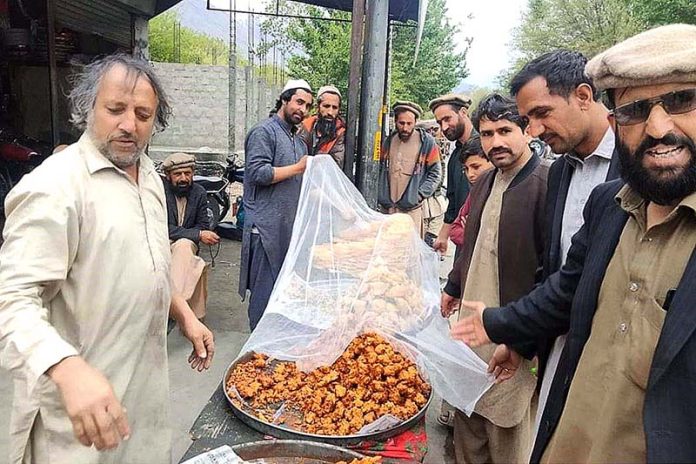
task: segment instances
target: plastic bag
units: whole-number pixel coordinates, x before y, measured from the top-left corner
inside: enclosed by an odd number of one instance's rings
[[[400,352],[413,360],[437,393],[455,407],[470,414],[478,400],[493,383],[485,364],[466,344],[450,339],[448,323],[440,314],[439,257],[419,238],[411,218],[404,214],[384,215],[371,210],[355,187],[338,168],[330,156],[317,156],[309,159],[303,182],[290,246],[263,317],[239,354],[255,351],[282,360],[295,361],[299,369],[308,372],[323,365],[330,365],[339,357],[354,338],[363,332],[376,332],[388,339]]]

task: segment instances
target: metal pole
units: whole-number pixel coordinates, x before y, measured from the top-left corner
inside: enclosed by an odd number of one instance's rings
[[[349,85],[347,99],[348,103],[347,108],[347,125],[345,145],[345,156],[344,171],[352,182],[354,179],[354,175],[357,140],[357,134],[360,104],[360,82],[362,63],[362,43],[364,34],[365,0],[353,0],[351,35]]]
[[[254,108],[253,103],[253,79],[252,70],[253,62],[252,39],[252,29],[251,18],[248,18],[247,25],[248,25],[247,32],[247,48],[248,56],[247,54],[248,61],[245,67],[245,91],[246,95],[245,114],[245,133],[248,133],[253,125],[253,120],[252,122]]]
[[[234,153],[236,149],[236,110],[237,90],[236,43],[236,13],[230,10],[229,21],[230,32],[229,41],[229,60],[228,67],[229,67],[228,78],[228,153]],[[231,10],[236,10],[236,0],[230,0],[230,6]]]
[[[55,27],[55,5],[54,0],[47,0],[47,43],[49,67],[49,82],[50,104],[50,116],[52,139],[53,147],[57,146],[60,142],[60,136],[58,118],[58,72],[56,58]]]
[[[386,137],[390,133],[389,120],[390,95],[392,76],[391,70],[392,62],[392,56],[393,36],[394,32],[393,25],[390,20],[388,28],[388,38],[386,42],[386,55],[385,80],[383,102],[384,107],[382,125],[382,137]]]
[[[362,79],[362,87],[359,136],[361,152],[361,161],[358,171],[358,187],[370,207],[376,208],[379,177],[379,157],[382,140],[383,95],[385,79],[384,72],[386,64],[386,49],[384,45],[387,39],[389,0],[368,0],[366,15],[367,19],[364,48],[364,59]]]

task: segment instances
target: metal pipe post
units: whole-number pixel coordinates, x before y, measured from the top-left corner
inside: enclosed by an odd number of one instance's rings
[[[350,66],[349,81],[347,100],[347,126],[345,140],[345,152],[344,171],[352,182],[354,179],[354,170],[355,166],[358,129],[359,112],[360,108],[360,83],[362,63],[362,45],[364,33],[365,5],[365,0],[353,0],[351,35]]]
[[[58,72],[56,54],[56,43],[55,38],[56,34],[55,23],[55,0],[47,0],[47,27],[46,31],[47,35],[47,43],[49,71],[50,116],[52,143],[54,149],[60,142],[60,138],[58,116],[59,111],[58,104]]]
[[[364,57],[362,80],[362,92],[360,106],[360,118],[359,143],[361,155],[361,162],[358,167],[358,176],[357,185],[370,207],[377,208],[377,195],[379,179],[379,158],[382,140],[383,97],[385,81],[386,51],[385,43],[387,39],[389,0],[368,0],[366,16],[367,20],[364,47]]]

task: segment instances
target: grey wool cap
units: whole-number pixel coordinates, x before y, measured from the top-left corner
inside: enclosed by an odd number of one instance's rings
[[[586,71],[598,88],[602,90],[670,83],[681,83],[696,82],[696,25],[672,24],[648,30],[623,41],[592,58],[586,65]]]
[[[195,167],[195,156],[193,155],[181,152],[177,152],[169,155],[162,163],[162,169],[167,172],[177,169],[190,167],[193,168]]]

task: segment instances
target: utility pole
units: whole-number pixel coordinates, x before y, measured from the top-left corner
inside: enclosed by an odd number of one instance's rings
[[[357,185],[359,190],[365,198],[369,206],[376,209],[379,178],[379,155],[382,142],[383,97],[385,83],[386,49],[385,44],[387,40],[389,0],[368,0],[366,12],[367,19],[364,46],[364,61],[363,65],[359,139],[360,153],[360,160],[357,171]]]
[[[360,83],[362,63],[362,48],[364,32],[365,4],[365,0],[354,0],[353,5],[351,31],[350,65],[348,95],[347,96],[347,127],[346,132],[344,170],[349,179],[354,180],[355,157],[356,153],[358,132],[357,131],[359,118],[360,102]]]

